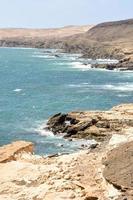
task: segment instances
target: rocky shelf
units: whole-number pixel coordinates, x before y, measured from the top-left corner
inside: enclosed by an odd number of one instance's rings
[[[0,148],[0,200],[51,200],[62,200],[66,199],[69,200],[73,199],[78,200],[133,200],[133,117],[133,104],[122,104],[124,105],[117,106],[108,111],[78,112],[73,112],[66,114],[58,114],[48,120],[49,128],[53,130],[55,134],[62,134],[62,132],[66,132],[67,138],[84,138],[89,139],[94,137],[98,142],[99,145],[86,150],[81,150],[73,154],[49,157],[36,155],[33,154],[33,144],[30,142],[18,141]]]
[[[72,112],[65,114],[59,113],[55,115],[50,118],[47,124],[49,129],[55,134],[62,135],[66,138],[79,138],[94,139],[98,141],[102,141],[107,139],[111,137],[113,133],[119,134],[123,134],[124,128],[124,127],[128,127],[133,126],[133,104],[126,104],[128,105],[122,104],[124,105],[117,106],[108,111],[98,111]]]

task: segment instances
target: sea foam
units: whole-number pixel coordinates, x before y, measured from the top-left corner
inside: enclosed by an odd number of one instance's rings
[[[133,91],[133,84],[131,83],[123,83],[113,84],[115,85],[111,84],[97,85],[96,85],[88,83],[82,83],[78,84],[69,84],[68,87],[77,88],[83,88],[97,90],[112,90],[116,91],[129,92]]]
[[[36,130],[37,133],[42,136],[54,136],[53,132],[49,130],[48,131],[47,125],[47,121],[45,121],[40,125],[39,126]]]
[[[82,71],[86,71],[91,69],[91,64],[86,65],[81,63],[82,62],[72,62],[71,64],[72,68],[79,69]]]
[[[17,88],[12,91],[17,92],[21,92],[23,90],[19,88]]]

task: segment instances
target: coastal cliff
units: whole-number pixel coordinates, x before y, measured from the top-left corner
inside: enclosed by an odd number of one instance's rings
[[[125,20],[110,22],[102,23],[95,26],[94,26],[85,33],[74,36],[72,36],[63,43],[63,47],[65,51],[70,52],[76,52],[76,51],[83,54],[82,58],[91,58],[95,59],[99,58],[108,59],[116,59],[120,61],[118,64],[114,64],[100,65],[94,65],[94,67],[103,68],[111,70],[116,69],[129,70],[133,70],[133,19],[128,19],[130,20]]]
[[[118,64],[110,65],[96,65],[92,67],[104,68],[112,70],[114,69],[131,70],[133,69],[133,19],[124,20],[111,22],[102,23],[95,26],[91,25],[85,26],[70,26],[62,28],[50,29],[0,29],[0,46],[5,47],[24,47],[47,48],[51,48],[60,49],[64,52],[71,53],[81,53],[83,58],[89,58],[96,59],[100,58],[107,59],[117,59],[120,61]]]
[[[118,64],[104,65],[94,65],[93,67],[105,68],[111,70],[116,69],[129,70],[133,70],[133,18],[128,20],[123,20],[119,21],[102,23],[95,26],[91,25],[85,26],[70,26],[61,28],[51,29],[0,29],[0,47],[24,47],[47,48],[52,48],[59,49],[63,52],[72,53],[81,53],[83,58],[89,58],[96,59],[100,58],[107,59],[117,59],[120,61]]]
[[[73,154],[57,156],[42,156],[32,155],[33,151],[33,144],[28,142],[19,141],[10,145],[6,145],[0,148],[0,156],[3,156],[0,163],[0,199],[3,200],[45,200],[55,200],[71,199],[80,200],[126,200],[124,199],[133,200],[133,184],[132,180],[133,168],[133,104],[122,104],[124,105],[117,106],[108,111],[101,111],[73,112],[63,115],[61,114],[51,117],[48,123],[49,128],[53,130],[55,134],[62,134],[63,127],[66,130],[67,138],[85,138],[87,139],[94,138],[98,141],[96,146],[87,147],[89,149],[83,149]],[[68,135],[68,130],[75,134]],[[71,130],[76,130],[75,132]]]

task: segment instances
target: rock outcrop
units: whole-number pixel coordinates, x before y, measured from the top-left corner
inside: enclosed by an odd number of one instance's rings
[[[117,106],[112,109],[108,111],[98,111],[78,112],[73,112],[66,114],[62,114],[60,113],[50,118],[48,122],[48,128],[54,132],[54,134],[60,134],[64,135],[65,138],[72,137],[77,138],[96,139],[97,141],[101,141],[105,140],[110,137],[111,137],[112,134],[117,133],[122,134],[123,131],[125,127],[133,127],[133,104],[129,104],[127,105],[122,105],[117,107]]]
[[[49,120],[49,125],[56,133],[61,131],[66,125],[70,127],[74,126],[78,127],[78,131],[73,135],[82,135],[88,128],[93,130],[92,127],[98,129],[98,135],[92,133],[96,132],[90,131],[87,135],[95,136],[100,141],[98,146],[93,149],[82,150],[72,154],[66,155],[62,155],[57,157],[51,156],[51,157],[32,155],[33,148],[33,144],[28,142],[20,141],[14,143],[0,148],[0,156],[1,160],[0,165],[0,200],[65,200],[63,199],[69,200],[73,199],[78,200],[133,200],[133,118],[133,104],[125,104],[115,107],[109,111],[83,112],[74,112],[67,114],[58,114]],[[103,137],[103,129],[106,130]]]
[[[78,52],[82,53],[84,58],[94,58],[92,59],[98,58],[109,59],[114,59],[114,58],[119,60],[124,59],[127,57],[132,57],[133,59],[133,19],[128,19],[130,20],[123,20],[119,21],[102,23],[97,25],[93,27],[87,32],[86,33],[72,36],[62,41],[62,47],[64,51],[71,52]],[[130,64],[129,66],[127,62],[127,64],[129,69],[131,65]],[[99,65],[100,68],[103,65]],[[120,64],[119,67],[121,66]]]
[[[128,58],[121,59],[118,63],[106,64],[94,64],[93,63],[92,68],[101,68],[109,70],[115,70],[124,71],[133,70],[133,57],[126,57]]]
[[[0,163],[3,163],[17,159],[15,157],[15,156],[23,152],[32,153],[33,153],[33,144],[30,142],[20,141],[16,141],[18,142],[14,142],[11,144],[6,145],[2,147],[0,147]]]
[[[133,141],[123,144],[116,148],[110,151],[107,155],[107,157],[105,161],[104,162],[105,167],[104,172],[104,176],[108,182],[112,184],[117,188],[124,192],[126,191],[126,195],[128,195],[128,198],[126,199],[132,199],[133,197]]]
[[[94,152],[88,151],[83,151],[68,155],[63,155],[58,157],[54,157],[50,158],[32,155],[26,154],[24,153],[20,155],[16,156],[16,160],[4,163],[0,163],[0,200],[16,200],[20,199],[27,200],[45,200],[61,200],[65,199],[69,200],[73,199],[78,200],[108,200],[114,199],[119,196],[119,191],[112,186],[109,185],[104,178],[102,173],[103,169],[102,159],[105,155],[105,151]]]

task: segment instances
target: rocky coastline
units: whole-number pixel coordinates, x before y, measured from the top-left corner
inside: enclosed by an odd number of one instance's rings
[[[55,29],[24,29],[0,29],[0,47],[21,47],[46,48],[59,49],[63,52],[68,53],[81,53],[83,58],[100,59],[117,59],[119,62],[116,64],[106,64],[102,65],[96,64],[91,67],[96,68],[102,68],[110,70],[121,70],[119,71],[133,70],[133,19],[129,19],[127,20],[123,20],[119,21],[102,23],[97,25],[79,26],[74,26],[66,27]]]
[[[126,105],[122,105],[114,107],[111,110],[107,111],[84,111],[72,112],[65,114],[59,113],[55,115],[50,118],[47,124],[48,125],[48,129],[52,131],[55,134],[62,135],[66,138],[76,138],[80,139],[83,138],[90,139],[94,139],[98,141],[103,141],[111,137],[112,134],[122,134],[123,128],[129,126],[129,127],[133,125],[132,107],[133,105],[132,104],[128,104]]]
[[[118,63],[104,64],[96,64],[92,65],[92,68],[101,68],[99,69],[103,68],[101,69],[112,70],[127,71],[132,71],[133,69],[133,58],[128,57],[120,60],[118,60]]]
[[[84,112],[80,111],[63,114],[60,113],[50,118],[48,122],[48,128],[54,132],[54,134],[64,135],[64,137],[70,140],[83,138],[90,139],[95,139],[98,144],[87,149],[84,149],[68,155],[52,156],[40,156],[34,154],[34,146],[31,142],[17,141],[11,144],[0,147],[0,199],[3,200],[56,200],[68,200],[72,199],[79,200],[133,200],[133,117],[133,104],[121,104],[123,105],[116,106],[108,111],[88,111]]]

